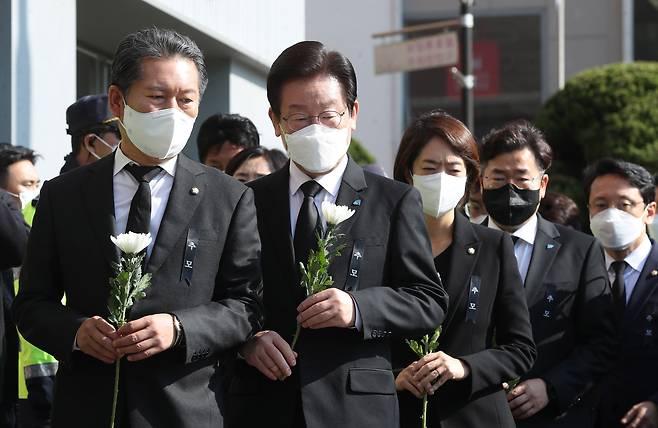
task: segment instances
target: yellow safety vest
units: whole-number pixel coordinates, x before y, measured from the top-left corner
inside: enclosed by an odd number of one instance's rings
[[[18,373],[18,391],[19,399],[27,399],[28,393],[25,379],[29,379],[35,377],[54,376],[57,370],[58,364],[57,360],[49,354],[32,345],[19,334],[20,345],[19,350]],[[23,210],[24,218],[27,224],[31,226],[36,209],[31,203]],[[19,286],[18,274],[14,282],[14,289],[17,294]]]

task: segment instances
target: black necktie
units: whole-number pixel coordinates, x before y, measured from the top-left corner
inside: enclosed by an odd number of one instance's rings
[[[313,180],[303,183],[301,189],[304,195],[304,199],[300,209],[295,228],[294,243],[296,267],[300,262],[306,264],[308,260],[308,256],[311,249],[317,249],[316,231],[321,230],[321,223],[317,208],[314,202],[314,197],[319,193],[322,188],[320,184]]]
[[[614,261],[611,265],[615,273],[615,278],[612,287],[613,300],[616,307],[622,312],[625,307],[626,303],[624,274],[627,264],[625,261]]]
[[[142,166],[131,164],[124,167],[138,182],[138,188],[132,200],[127,222],[126,232],[131,231],[137,233],[148,233],[150,229],[151,203],[151,194],[149,182],[163,170],[158,166]]]

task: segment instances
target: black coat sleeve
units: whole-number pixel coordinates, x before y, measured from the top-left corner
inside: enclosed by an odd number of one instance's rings
[[[560,415],[574,404],[592,383],[597,381],[613,365],[615,349],[618,344],[609,283],[603,257],[603,249],[593,239],[587,251],[580,276],[580,283],[577,296],[577,307],[574,314],[575,318],[577,341],[570,355],[561,362],[540,377],[554,390],[556,402],[551,403]]]
[[[507,234],[502,234],[497,252],[500,264],[500,275],[498,279],[497,292],[494,304],[492,320],[492,326],[495,330],[495,346],[469,355],[458,357],[469,365],[470,373],[471,394],[497,387],[503,382],[523,375],[531,368],[537,355],[532,333],[524,288],[518,270],[512,242]]]
[[[40,194],[39,205],[34,218],[23,266],[21,270],[20,287],[12,308],[14,319],[19,330],[27,340],[54,356],[60,361],[69,362],[78,328],[87,317],[61,303],[64,292],[59,273],[59,261],[57,247],[57,238],[53,224],[54,214],[52,208],[49,183],[45,183]],[[33,314],[40,314],[37,320]]]
[[[442,323],[447,309],[448,297],[435,270],[425,223],[422,214],[420,196],[417,190],[410,188],[400,199],[391,218],[391,233],[389,237],[387,261],[388,268],[386,277],[388,281],[380,286],[367,288],[353,292],[353,297],[359,309],[362,321],[364,339],[376,338],[377,334],[372,334],[374,330],[380,330],[386,334],[401,337],[410,337],[421,336],[427,332],[432,331]]]
[[[13,267],[21,265],[26,248],[29,230],[20,211],[12,199],[11,195],[4,191],[0,190],[0,270],[4,270]]]

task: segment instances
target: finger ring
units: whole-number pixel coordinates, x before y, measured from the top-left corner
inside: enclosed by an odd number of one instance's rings
[[[439,377],[439,373],[438,370],[434,369],[433,372],[434,377],[437,378]]]

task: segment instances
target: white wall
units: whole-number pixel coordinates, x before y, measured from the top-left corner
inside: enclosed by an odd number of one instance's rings
[[[259,132],[261,145],[271,148],[275,148],[285,151],[280,139],[275,136],[273,127],[268,115],[269,104],[267,99],[266,86],[266,78],[250,69],[241,65],[239,62],[233,62],[230,67],[229,88],[229,111],[232,113],[238,113],[252,120]]]
[[[286,0],[282,1],[262,0],[142,0],[184,21],[194,23],[194,27],[229,45],[260,59],[269,65],[285,47],[304,38],[304,27],[305,5],[304,0]]]
[[[61,144],[59,135],[65,130],[64,112],[76,94],[76,0],[41,1],[37,0],[10,0],[11,6],[6,1],[3,7],[10,6],[11,13],[0,17],[0,22],[11,27],[11,48],[0,51],[0,59],[4,69],[10,72],[11,89],[9,102],[5,99],[5,108],[0,109],[0,114],[9,116],[10,130],[2,133],[12,144],[26,146],[36,150],[43,158],[36,164],[42,180],[58,175],[64,156],[71,149]],[[4,92],[3,97],[10,95]]]
[[[376,41],[370,37],[374,33],[396,29],[401,26],[402,0],[336,0],[329,2],[306,0],[306,38],[310,40],[319,40],[331,49],[338,50],[349,58],[356,70],[358,86],[358,98],[361,108],[354,135],[376,158],[378,163],[391,175],[394,159],[402,132],[402,74],[374,75],[374,66],[373,51]]]

